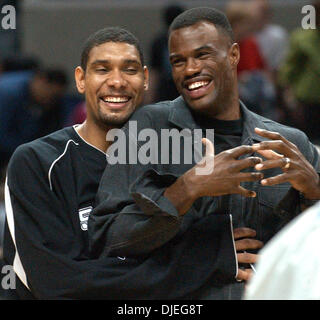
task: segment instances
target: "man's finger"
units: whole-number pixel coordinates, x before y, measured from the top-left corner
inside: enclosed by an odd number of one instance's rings
[[[284,137],[278,132],[274,132],[259,128],[255,128],[255,132],[259,135],[263,137],[268,138],[272,140],[280,140],[284,142],[286,144],[291,147],[296,146]]]
[[[287,158],[281,158],[277,160],[271,160],[265,161],[261,163],[256,165],[255,168],[255,169],[259,171],[261,170],[265,170],[278,167],[283,169],[287,163],[285,160]],[[293,168],[294,166],[294,162],[292,161],[290,161],[290,168]]]
[[[254,254],[245,252],[243,253],[238,253],[237,255],[237,259],[239,264],[252,264],[256,263],[258,259],[258,255],[256,254]]]
[[[280,154],[272,150],[256,150],[257,152],[267,159],[275,159],[273,160],[282,158],[285,156],[282,154]]]
[[[253,273],[251,269],[242,269],[238,268],[238,273],[236,279],[236,280],[240,282],[242,281],[246,281],[250,280],[250,277],[251,279]]]
[[[238,174],[234,177],[240,182],[243,182],[248,181],[246,182],[258,181],[263,179],[263,174],[261,172],[243,173],[242,172]]]
[[[232,163],[231,165],[232,169],[235,169],[236,171],[240,171],[249,167],[252,167],[256,165],[257,164],[262,162],[262,159],[258,157],[250,157],[243,159],[234,161],[233,165]]]
[[[242,155],[252,153],[254,152],[253,147],[248,145],[243,145],[241,146],[235,147],[235,148],[224,151],[224,152],[229,153],[232,157],[236,159]]]
[[[243,238],[245,239],[236,240],[235,243],[236,249],[237,251],[250,250],[254,250],[259,249],[263,247],[263,242],[262,242],[259,240],[251,238]],[[250,253],[245,253],[248,254]]]
[[[244,188],[240,186],[238,186],[237,190],[238,191],[234,193],[237,193],[245,197],[252,197],[250,198],[256,197],[256,192],[254,191],[249,190]]]
[[[289,157],[291,158],[296,156],[296,151],[292,149],[286,144],[283,141],[279,140],[274,140],[270,141],[263,141],[259,143],[255,144],[252,145],[252,146],[254,150],[255,151],[259,152],[259,150],[272,150],[287,157]]]
[[[240,227],[242,228],[235,228],[233,231],[234,239],[245,238],[252,238],[256,236],[256,231],[253,229],[245,227]]]
[[[263,129],[257,128],[255,128],[255,132],[260,135],[264,137],[268,138],[272,140],[280,140],[282,141],[292,149],[297,150],[298,150],[297,146],[295,144],[288,140],[284,137],[278,132],[274,132]]]
[[[281,174],[270,178],[264,179],[261,180],[261,184],[266,186],[270,186],[287,182],[289,182],[289,179],[292,178],[292,173],[288,173],[286,172]]]

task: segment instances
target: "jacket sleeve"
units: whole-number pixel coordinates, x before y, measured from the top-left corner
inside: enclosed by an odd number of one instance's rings
[[[163,256],[162,252],[155,250],[151,256],[145,259],[106,257],[90,260],[86,259],[80,260],[75,257],[75,241],[74,232],[67,209],[49,187],[47,177],[43,172],[37,158],[27,148],[19,147],[10,161],[7,177],[6,192],[6,203],[7,223],[11,225],[10,231],[16,250],[14,260],[14,269],[17,275],[36,298],[41,299],[156,299],[179,298],[197,289],[212,275],[217,272],[221,273],[228,279],[233,279],[236,273],[235,260],[227,263],[220,259],[216,259],[218,246],[212,255],[212,247],[206,247],[204,241],[211,237],[211,232],[195,243],[193,234],[199,229],[203,228],[201,224],[195,225],[193,230],[186,234],[185,242],[172,242],[168,248],[168,256]],[[223,243],[227,253],[234,258],[232,232],[221,232],[216,235]],[[192,267],[195,256],[201,267],[196,269]],[[224,225],[230,229],[230,222],[222,218]],[[193,279],[186,286],[186,279]],[[203,249],[198,252],[199,245]],[[146,275],[142,280],[141,275]]]
[[[111,159],[116,149],[115,143],[108,149],[109,161],[101,180],[96,199],[96,205],[89,218],[88,227],[90,246],[90,251],[93,257],[102,256],[139,256],[149,254],[153,250],[160,247],[172,239],[179,231],[182,219],[175,208],[167,198],[163,196],[164,190],[178,178],[169,174],[160,174],[152,160],[144,162],[140,152],[144,146],[137,139],[137,132],[141,132],[143,128],[153,128],[152,121],[147,116],[137,119],[138,131],[131,130],[131,120],[122,130],[123,136],[117,140],[119,148],[126,151],[124,161]],[[131,161],[132,150],[136,150],[136,161]]]
[[[162,176],[152,169],[148,169],[144,171],[137,165],[119,165],[108,165],[103,175],[97,196],[97,205],[90,215],[88,223],[90,250],[92,257],[103,256],[128,256],[133,257],[148,254],[153,250],[160,247],[171,239],[178,233],[182,219],[178,215],[176,208],[163,195],[165,188],[171,185],[167,182],[177,179],[173,176]]]

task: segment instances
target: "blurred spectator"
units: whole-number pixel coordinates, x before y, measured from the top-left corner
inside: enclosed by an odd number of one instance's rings
[[[320,238],[320,201],[292,221],[282,230],[261,250],[258,262],[256,268],[256,274],[252,277],[247,286],[244,299],[249,300],[303,300],[320,299],[320,255],[318,249]]]
[[[15,71],[32,70],[36,70],[39,66],[39,62],[36,58],[18,55],[12,55],[5,57],[0,60],[0,73],[10,72]]]
[[[253,14],[255,18],[255,38],[259,47],[267,68],[269,71],[276,72],[283,61],[287,53],[288,47],[288,33],[285,28],[279,25],[272,23],[272,9],[270,5],[270,0],[251,0],[250,10]]]
[[[22,144],[47,134],[60,128],[64,125],[65,118],[62,100],[67,87],[67,81],[65,73],[59,70],[49,69],[48,70],[8,72],[1,75],[0,80],[0,159],[1,169],[5,166],[16,147]]]
[[[320,111],[320,57],[319,53],[320,35],[320,1],[316,1],[314,5],[317,15],[316,17],[317,29],[305,29],[299,28],[293,31],[290,37],[289,51],[286,59],[279,73],[279,82],[284,88],[284,100],[288,111],[291,115],[294,121],[293,125],[304,131],[312,142],[320,144],[320,131],[319,127]]]
[[[255,16],[251,9],[251,1],[232,0],[227,3],[226,10],[226,14],[233,29],[235,41],[239,44],[240,52],[240,60],[238,66],[239,94],[242,101],[253,111],[263,116],[277,121],[279,117],[276,105],[276,91],[260,49],[254,35],[256,30],[255,27]]]
[[[164,8],[162,13],[163,23],[165,24],[165,28],[155,39],[152,43],[151,48],[150,75],[150,83],[148,95],[146,95],[146,103],[151,103],[166,100],[172,100],[179,96],[179,94],[173,82],[171,72],[171,68],[168,51],[168,34],[167,36],[168,29],[171,23],[177,15],[178,15],[185,10],[182,6],[173,4]]]
[[[265,63],[262,56],[259,48],[255,38],[253,34],[255,30],[254,20],[254,16],[250,10],[249,2],[245,1],[237,0],[232,0],[227,4],[226,9],[226,14],[229,20],[233,30],[235,41],[238,42],[240,49],[240,60],[238,66],[238,75],[246,71],[261,70],[265,70]]]

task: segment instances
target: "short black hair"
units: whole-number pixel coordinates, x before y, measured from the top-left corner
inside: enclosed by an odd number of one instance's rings
[[[209,22],[213,24],[217,27],[224,31],[229,37],[232,42],[234,42],[234,36],[232,28],[225,14],[221,11],[217,9],[208,7],[196,7],[198,8],[193,8],[185,11],[176,17],[171,24],[169,30],[169,36],[172,31],[182,28],[189,27],[198,23],[198,22],[205,21]]]
[[[138,51],[142,65],[144,65],[144,58],[142,50],[139,41],[132,33],[125,29],[118,27],[108,27],[101,29],[96,32],[89,37],[84,44],[82,51],[81,58],[81,66],[84,71],[86,71],[87,64],[90,51],[95,47],[108,42],[117,42],[126,43],[135,46]]]

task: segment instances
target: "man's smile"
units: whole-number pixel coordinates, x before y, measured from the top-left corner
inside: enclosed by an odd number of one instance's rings
[[[99,98],[103,105],[113,109],[119,109],[125,107],[127,104],[131,99],[132,98],[126,95],[104,95],[106,96],[102,96]]]
[[[188,85],[188,87],[187,87],[189,91],[195,90],[205,86],[210,82],[208,81],[196,81],[198,82],[194,82]]]
[[[184,89],[186,95],[192,99],[196,99],[200,98],[205,95],[211,90],[214,85],[214,83],[212,79],[202,79],[196,78],[186,81],[185,80]]]

